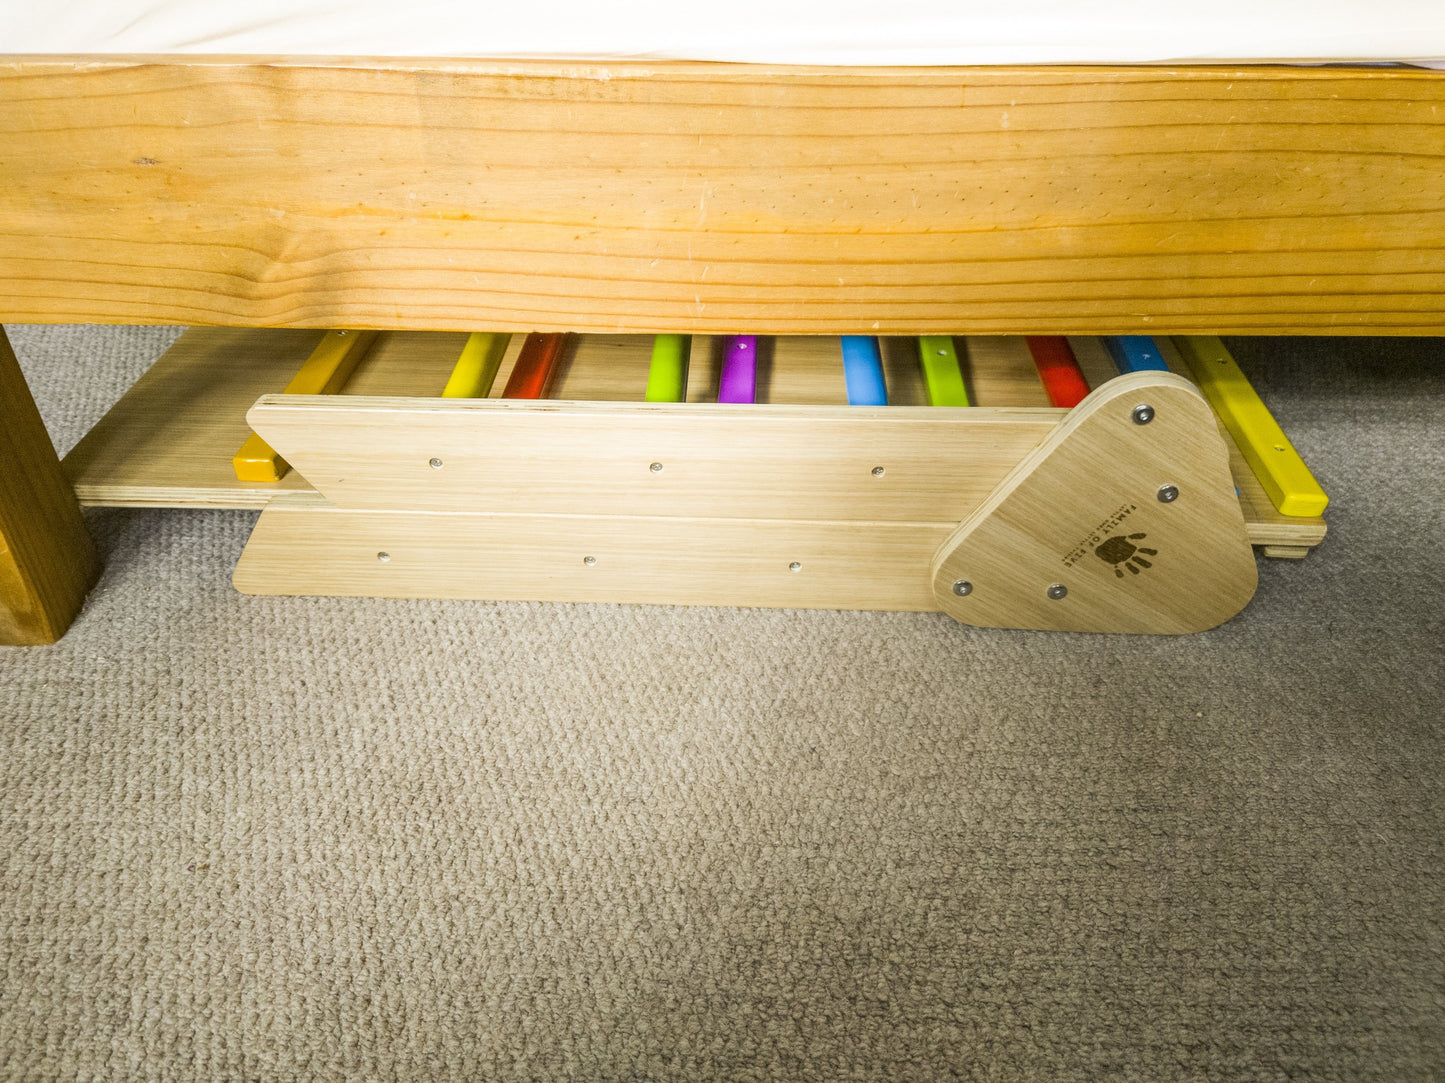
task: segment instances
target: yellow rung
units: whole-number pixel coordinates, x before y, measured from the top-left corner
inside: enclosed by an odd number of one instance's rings
[[[260,437],[252,432],[233,458],[233,467],[238,480],[253,482],[277,482],[289,471],[289,465]]]
[[[1208,336],[1174,337],[1174,343],[1188,365],[1198,385],[1226,427],[1278,511],[1283,515],[1305,517],[1321,515],[1328,503],[1328,497],[1218,337]]]
[[[337,330],[328,332],[284,390],[285,394],[330,394],[338,392],[342,388],[377,335],[376,331]]]
[[[342,388],[377,335],[376,331],[337,330],[327,332],[303,365],[284,390],[285,394],[334,394]],[[233,458],[233,467],[239,481],[278,482],[289,470],[289,466],[269,444],[253,433],[247,439]]]
[[[486,398],[491,390],[511,337],[509,333],[472,332],[469,336],[442,393],[443,398]]]

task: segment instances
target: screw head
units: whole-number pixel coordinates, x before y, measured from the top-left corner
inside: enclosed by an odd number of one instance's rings
[[[441,469],[444,464],[442,459],[433,457],[429,460],[429,464],[432,469]]]
[[[657,461],[650,463],[649,470],[653,473],[659,473],[663,471],[664,467],[662,463]]]
[[[583,561],[584,565],[590,567],[596,565],[596,557],[590,555],[584,556]]]
[[[384,563],[389,562],[391,558],[389,552],[377,552],[377,558],[379,562]]]
[[[962,597],[967,596],[972,593],[974,587],[972,583],[965,579],[959,579],[954,582],[952,586],[952,592],[956,595]]]
[[[790,563],[788,567],[790,572],[796,573],[801,571],[802,566],[800,562],[795,561]]]
[[[1162,503],[1170,503],[1176,500],[1179,495],[1179,491],[1178,487],[1172,484],[1165,484],[1159,488],[1157,495],[1158,500]]]
[[[1155,418],[1155,410],[1151,405],[1145,404],[1140,404],[1134,408],[1131,415],[1135,424],[1142,425],[1147,425]]]
[[[872,468],[871,473],[873,477],[880,477],[884,476],[886,472],[885,467],[880,465]]]
[[[1068,588],[1063,584],[1059,583],[1054,583],[1049,586],[1046,591],[1047,597],[1053,600],[1060,600],[1067,596],[1068,592]]]

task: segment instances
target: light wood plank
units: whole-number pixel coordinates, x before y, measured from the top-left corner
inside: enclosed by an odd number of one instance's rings
[[[251,425],[337,507],[540,514],[594,514],[802,519],[958,520],[1053,430],[1065,412],[1053,409],[708,405],[658,403],[536,402],[272,396],[262,397],[247,415]]]
[[[985,627],[1165,634],[1179,634],[1210,629],[1241,611],[1258,585],[1256,563],[1229,471],[1227,443],[1208,404],[1190,382],[1169,372],[1139,372],[1120,377],[1092,393],[944,542],[932,563],[933,591],[941,609],[963,622]],[[1145,403],[1152,409],[1142,424],[1135,413]]]
[[[1117,377],[1119,373],[1101,339],[1096,336],[1069,336],[1068,340],[1081,370],[1091,391],[1096,390],[1104,384]]]
[[[1242,67],[827,69],[644,63],[11,57],[0,68],[0,317],[18,320],[671,333],[1362,333],[1439,334],[1445,327],[1445,217],[1438,186],[1445,169],[1445,74],[1421,71]]]
[[[281,392],[322,336],[317,331],[194,328],[184,333],[91,430],[64,460],[64,470],[82,504],[114,506],[261,508],[279,492],[310,490],[310,484],[294,470],[275,484],[238,481],[230,457],[251,431],[244,414],[263,393]],[[456,333],[392,333],[379,335],[341,392],[358,395],[440,395],[467,335]]]
[[[852,609],[927,610],[935,608],[928,583],[929,559],[954,524],[565,516],[547,517],[338,509],[313,494],[291,494],[277,499],[262,513],[232,577],[237,589],[248,594],[336,595]]]
[[[974,406],[986,406],[1000,404],[1050,408],[1050,403],[1024,339],[1017,336],[970,336],[964,341],[965,355],[959,358],[965,370],[965,380],[972,393]]]
[[[62,466],[81,503],[91,505],[168,507],[260,508],[278,492],[311,489],[303,477],[293,471],[277,483],[242,482],[235,475],[231,456],[251,432],[244,415],[262,388],[280,391],[322,336],[320,332],[300,330],[260,332],[237,329],[206,328],[186,331],[67,455]]]
[[[0,327],[0,645],[31,645],[52,643],[62,636],[82,607],[87,593],[99,575],[100,565],[72,490],[62,472],[56,454],[4,330]]]

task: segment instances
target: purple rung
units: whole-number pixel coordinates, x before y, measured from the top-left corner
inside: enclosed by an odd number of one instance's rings
[[[756,394],[756,337],[751,335],[729,337],[725,344],[723,365],[720,378],[718,399],[719,403],[754,403]]]

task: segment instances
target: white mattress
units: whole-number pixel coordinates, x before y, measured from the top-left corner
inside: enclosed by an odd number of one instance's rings
[[[649,58],[830,65],[914,65],[1241,60],[1434,62],[1445,57],[1445,0],[916,0],[893,4],[869,0],[729,0],[723,4],[678,0],[304,0],[0,0],[0,54],[121,54],[148,53],[427,57]]]

